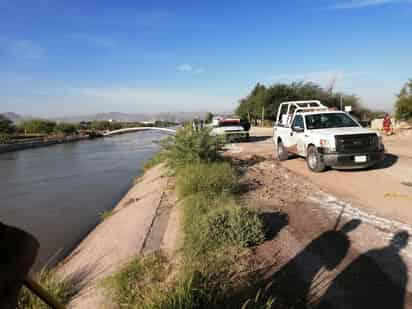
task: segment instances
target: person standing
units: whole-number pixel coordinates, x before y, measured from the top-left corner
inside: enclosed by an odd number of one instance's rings
[[[388,114],[386,114],[383,121],[383,129],[386,135],[390,135],[392,132],[392,122]]]

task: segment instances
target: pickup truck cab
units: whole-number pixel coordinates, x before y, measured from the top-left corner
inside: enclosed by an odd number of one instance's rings
[[[375,165],[384,159],[384,147],[379,133],[362,127],[352,116],[343,111],[331,110],[317,101],[295,101],[282,103],[279,107],[277,118],[274,128],[273,140],[276,146],[278,160],[287,160],[291,154],[297,155],[306,158],[309,169],[315,172],[322,172],[328,167],[339,169],[346,169],[367,168]]]

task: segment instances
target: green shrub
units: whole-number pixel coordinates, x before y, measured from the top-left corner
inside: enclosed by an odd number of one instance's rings
[[[198,193],[203,193],[213,197],[224,194],[229,194],[236,191],[238,182],[238,178],[234,169],[229,163],[211,163],[209,164],[202,163],[198,164],[191,164],[181,169],[178,174],[176,180],[176,185],[179,195],[183,197]]]
[[[222,148],[223,145],[220,140],[214,137],[210,136],[210,129],[204,129],[197,131],[193,131],[189,126],[180,130],[172,137],[163,142],[163,150],[168,166],[175,170],[188,164],[203,163],[201,162],[207,163],[222,160],[219,152]]]
[[[183,251],[186,257],[194,257],[198,258],[203,254],[210,254],[217,246],[217,244],[209,238],[206,218],[209,212],[222,206],[223,205],[235,207],[234,199],[228,196],[223,196],[212,198],[208,195],[203,193],[198,193],[185,198],[182,204],[183,208],[183,221],[182,223],[184,236]]]
[[[62,279],[58,278],[53,270],[43,269],[34,279],[46,290],[58,301],[63,305],[68,304],[70,300],[74,297],[77,292],[77,289],[75,285],[71,280],[67,279]],[[18,301],[18,308],[31,309],[49,309],[49,306],[25,287],[23,287],[20,293]]]
[[[3,134],[10,134],[14,132],[16,128],[15,127],[12,121],[6,117],[0,114],[0,135]]]
[[[208,214],[206,219],[207,223],[207,233],[209,240],[218,244],[231,244],[245,248],[261,244],[265,239],[264,226],[256,211],[242,207],[227,207],[223,208],[219,208],[212,211]]]
[[[0,144],[6,144],[10,142],[10,136],[7,134],[0,133]]]

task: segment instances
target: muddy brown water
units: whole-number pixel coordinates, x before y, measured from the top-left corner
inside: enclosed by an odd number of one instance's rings
[[[155,132],[137,132],[111,137],[1,154],[0,155],[0,222],[22,228],[36,236],[41,245],[36,264],[36,270],[49,261],[53,263],[65,256],[100,220],[100,213],[113,208],[130,187],[135,177],[141,174],[143,163],[151,157],[159,148],[157,142],[165,135]]]

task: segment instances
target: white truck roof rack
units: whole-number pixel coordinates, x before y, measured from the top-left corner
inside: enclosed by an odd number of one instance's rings
[[[288,126],[290,125],[290,121],[294,118],[295,114],[299,112],[327,111],[329,109],[318,100],[309,100],[305,101],[294,101],[284,102],[279,105],[277,116],[277,120],[276,121],[277,125]],[[280,118],[282,114],[282,109],[284,111],[287,106],[286,112],[282,115],[286,116],[280,122]]]

